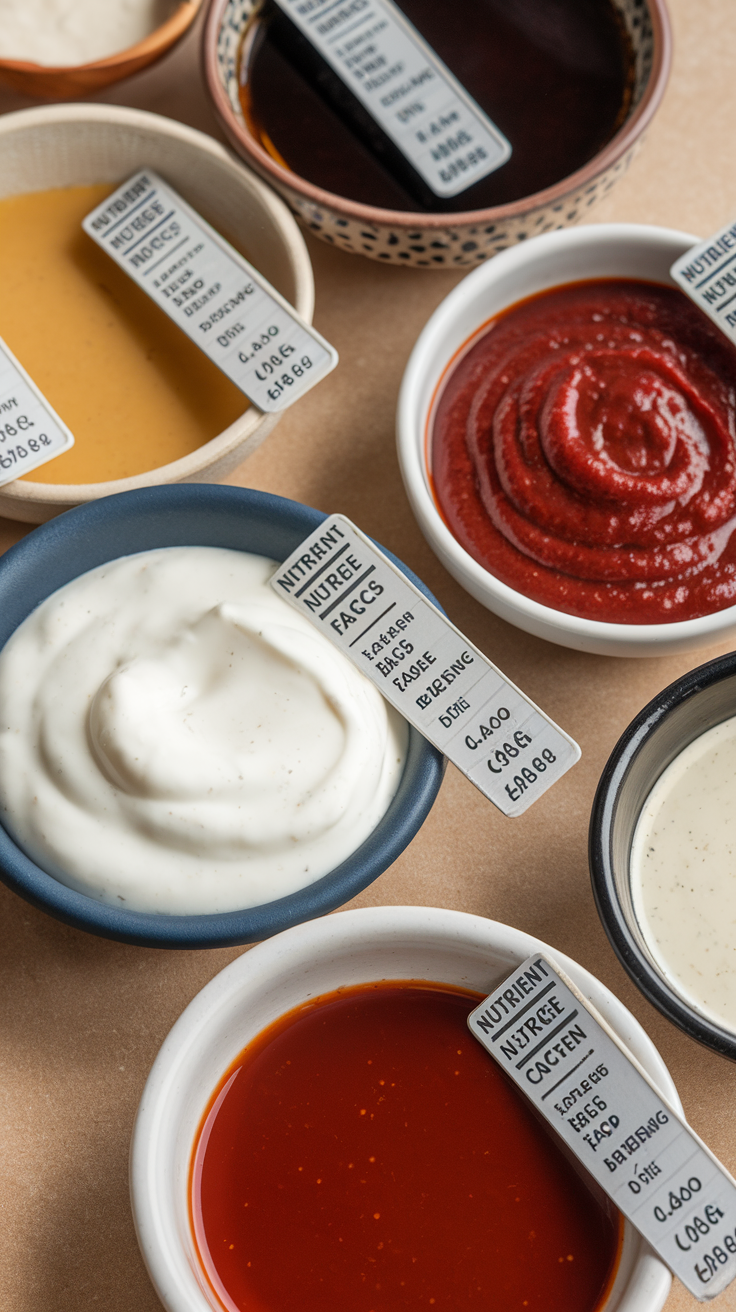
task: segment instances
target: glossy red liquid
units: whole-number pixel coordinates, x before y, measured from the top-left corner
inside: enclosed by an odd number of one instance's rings
[[[226,1308],[252,1312],[401,1312],[405,1309],[513,1312],[593,1312],[606,1292],[618,1256],[620,1215],[597,1201],[519,1095],[469,1033],[465,1022],[479,995],[408,981],[360,986],[331,994],[278,1020],[241,1054],[216,1091],[195,1147],[192,1172],[192,1215],[203,1266]]]
[[[497,318],[448,374],[437,405],[431,437],[431,465],[437,502],[455,538],[489,572],[530,598],[567,613],[612,622],[660,623],[691,619],[736,603],[736,349],[678,289],[640,281],[611,279],[559,286],[511,307]]]

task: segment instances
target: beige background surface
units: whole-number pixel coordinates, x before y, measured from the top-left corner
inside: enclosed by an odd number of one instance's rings
[[[458,626],[578,740],[583,761],[519,821],[506,821],[451,767],[425,827],[399,861],[356,901],[356,905],[422,904],[461,909],[510,923],[546,940],[594,971],[636,1014],[669,1064],[691,1123],[732,1171],[736,1172],[735,1068],[687,1039],[644,1002],[618,964],[599,923],[590,891],[586,854],[587,822],[596,782],[619,733],[647,700],[681,673],[724,648],[679,658],[627,661],[576,654],[526,636],[488,613],[461,590],[436,561],[415,525],[399,478],[392,421],[401,375],[413,342],[432,310],[458,280],[458,274],[387,268],[309,240],[317,287],[316,324],[341,353],[341,367],[289,413],[263,447],[231,480],[346,513],[410,564],[435,592]],[[132,1122],[147,1072],[166,1033],[190,998],[240,950],[165,953],[110,943],[64,928],[0,887],[0,1309],[4,1312],[66,1312],[103,1307],[109,1312],[151,1312],[159,1306],[138,1253],[127,1201],[127,1151]],[[659,223],[706,235],[736,213],[736,0],[670,0],[676,40],[674,70],[666,98],[637,160],[594,218]],[[163,112],[217,134],[199,78],[196,31],[164,63],[97,98]],[[696,1302],[675,1284],[667,1312],[684,1312]],[[0,519],[0,547],[7,547],[27,529]],[[0,90],[0,113],[30,104]],[[715,1305],[736,1310],[736,1284]]]

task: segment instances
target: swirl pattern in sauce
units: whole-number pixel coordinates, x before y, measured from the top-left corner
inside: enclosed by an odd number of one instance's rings
[[[612,622],[665,623],[712,613],[736,602],[736,350],[680,291],[659,284],[613,279],[557,287],[514,306],[498,317],[449,375],[437,407],[432,436],[432,465],[437,501],[451,531],[465,549],[499,579],[533,599],[569,613]]]

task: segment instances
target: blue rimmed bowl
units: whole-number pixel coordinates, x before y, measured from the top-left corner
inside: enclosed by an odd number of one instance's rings
[[[236,549],[283,560],[326,518],[319,510],[266,493],[234,487],[191,484],[151,487],[107,497],[72,510],[34,531],[0,558],[0,649],[19,625],[49,595],[78,576],[113,559],[137,552],[171,546],[198,545]],[[299,892],[258,907],[211,915],[173,916],[116,909],[65,886],[32,862],[0,825],[0,879],[28,902],[67,924],[104,937],[148,947],[196,949],[229,946],[260,940],[338,908],[371,883],[400,855],[420,828],[438,794],[445,758],[411,727],[407,758],[399,788],[381,822],[349,858],[325,876]],[[409,569],[387,551],[392,560],[431,601],[436,600]]]

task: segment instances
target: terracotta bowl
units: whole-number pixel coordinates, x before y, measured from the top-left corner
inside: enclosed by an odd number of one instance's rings
[[[246,25],[260,0],[211,0],[204,33],[203,57],[206,81],[222,128],[236,151],[283,195],[308,229],[331,245],[381,261],[439,269],[457,266],[469,267],[530,236],[566,227],[588,217],[591,208],[625,172],[645,130],[660,103],[668,79],[672,47],[671,30],[665,0],[614,0],[633,45],[635,64],[635,83],[629,114],[616,135],[584,167],[546,190],[501,206],[462,213],[434,214],[393,211],[362,204],[325,191],[276,162],[248,130],[238,98],[240,51]]]
[[[0,116],[0,197],[77,184],[119,183],[144,166],[159,171],[201,214],[243,248],[254,265],[310,323],[314,304],[314,286],[311,265],[302,236],[286,206],[273,192],[210,137],[165,117],[121,107],[92,104],[43,107]],[[243,398],[243,412],[228,428],[182,459],[129,478],[86,484],[50,484],[19,480],[0,486],[0,515],[28,522],[42,522],[69,508],[107,495],[161,483],[217,481],[241,463],[275,427],[279,415],[267,415]]]
[[[0,60],[0,80],[24,95],[52,100],[72,100],[95,92],[135,73],[158,60],[182,37],[192,24],[202,4],[202,0],[181,0],[168,19],[140,42],[103,59],[80,65],[64,66],[48,66],[20,60]]]

